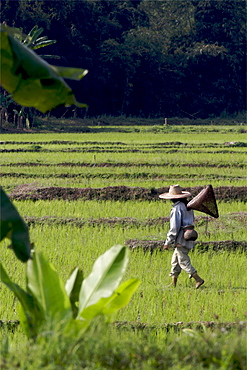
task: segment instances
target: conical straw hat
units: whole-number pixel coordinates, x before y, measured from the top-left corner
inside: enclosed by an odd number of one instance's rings
[[[212,186],[213,185],[209,185],[204,189],[195,197],[187,204],[187,208],[199,211],[208,214],[214,218],[218,218],[219,217],[218,210],[214,193]]]
[[[175,185],[170,186],[169,191],[168,193],[163,193],[159,195],[159,198],[164,199],[173,199],[186,198],[192,195],[190,194],[192,193],[188,192],[182,191],[182,188],[177,184]]]

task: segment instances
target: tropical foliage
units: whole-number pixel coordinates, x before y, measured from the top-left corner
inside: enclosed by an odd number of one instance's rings
[[[12,247],[20,261],[27,262],[26,281],[26,291],[11,280],[2,264],[0,264],[0,271],[1,281],[13,292],[20,302],[19,316],[24,331],[29,338],[36,338],[42,328],[49,326],[50,330],[59,330],[68,335],[78,335],[87,329],[91,321],[97,316],[103,316],[109,319],[112,314],[127,304],[140,283],[139,279],[131,279],[119,285],[127,266],[129,249],[120,245],[114,246],[97,259],[93,267],[92,273],[84,280],[82,270],[77,267],[73,270],[65,285],[52,264],[39,252],[31,252],[28,230],[23,220],[3,190],[1,188],[1,228],[2,232],[1,240],[10,236],[12,240]]]
[[[18,29],[14,28],[9,29],[9,33],[12,34],[10,35],[26,46],[33,50],[37,49],[54,44],[55,42],[56,44],[56,40],[48,40],[48,36],[44,36],[40,37],[41,33],[43,33],[44,29],[40,28],[36,25],[29,31],[28,36],[24,34],[22,29]]]
[[[5,238],[11,239],[11,247],[15,253],[18,259],[25,262],[30,258],[31,252],[31,245],[29,236],[28,229],[24,221],[14,206],[10,201],[4,190],[0,187],[1,210],[0,225],[0,242]]]
[[[21,105],[35,108],[44,113],[53,109],[60,105],[69,105],[73,104],[85,108],[86,105],[77,102],[71,88],[64,82],[63,77],[71,79],[79,80],[87,74],[87,70],[64,67],[60,67],[49,65],[45,60],[41,58],[23,43],[19,42],[15,37],[12,37],[13,30],[2,24],[1,31],[1,52],[2,56],[1,61],[1,84],[11,95],[14,100]]]
[[[59,55],[64,66],[82,67],[90,70],[90,74],[81,88],[80,84],[75,85],[74,91],[79,101],[85,101],[89,106],[87,115],[92,116],[105,114],[116,115],[120,114],[150,117],[179,117],[202,118],[231,114],[245,110],[245,63],[246,27],[245,15],[246,1],[182,0],[150,1],[146,0],[102,1],[89,0],[65,1],[16,1],[2,0],[1,5],[1,19],[11,26],[21,27],[27,33],[36,25],[45,29],[50,38],[58,41],[47,47],[52,54]],[[83,116],[86,111],[77,109],[77,116]],[[65,111],[60,109],[54,114],[61,115]],[[67,113],[72,114],[72,110]]]
[[[96,260],[91,274],[84,281],[82,272],[79,268],[75,268],[67,281],[65,286],[52,264],[39,252],[33,252],[32,258],[28,260],[27,267],[26,278],[27,284],[26,291],[12,281],[2,265],[0,265],[1,273],[1,280],[13,292],[20,302],[19,316],[24,331],[29,338],[36,338],[41,330],[48,327],[55,332],[58,330],[67,335],[77,336],[84,332],[88,327],[91,321],[97,316],[104,316],[108,321],[112,314],[127,304],[140,283],[139,279],[131,279],[119,285],[128,262],[128,251],[126,247],[115,245]]]

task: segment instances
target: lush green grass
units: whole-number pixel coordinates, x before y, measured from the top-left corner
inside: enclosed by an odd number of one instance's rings
[[[100,369],[140,370],[141,369],[150,370],[154,369],[169,370],[211,369],[244,370],[246,366],[246,341],[245,332],[221,330],[210,331],[206,330],[203,334],[195,331],[183,332],[179,334],[172,333],[167,334],[157,328],[154,332],[129,332],[117,331],[112,328],[107,328],[101,323],[96,323],[87,334],[78,341],[69,338],[65,338],[55,334],[51,335],[49,331],[43,333],[38,339],[38,343],[29,343],[22,337],[21,345],[15,339],[8,343],[4,338],[2,349],[3,353],[1,369],[11,370],[17,368],[29,370],[34,369],[60,370],[65,368],[70,370],[85,369],[91,370]]]
[[[121,369],[202,369],[204,365],[211,369],[245,369],[246,331],[207,331],[203,334],[195,332],[190,337],[183,333],[167,333],[157,328],[166,323],[197,321],[236,322],[246,321],[246,256],[243,252],[211,251],[203,253],[196,249],[190,255],[194,266],[206,282],[197,292],[193,283],[183,271],[180,275],[177,288],[167,287],[170,282],[169,274],[172,251],[148,253],[138,250],[130,251],[130,261],[123,280],[135,277],[141,279],[141,284],[128,306],[121,310],[113,319],[120,321],[134,321],[157,325],[156,331],[134,333],[97,326],[78,342],[50,335],[48,343],[40,338],[38,344],[32,344],[25,339],[20,328],[14,335],[8,334],[9,348],[3,331],[3,369],[23,368],[70,369],[86,368],[91,370],[112,368]],[[84,187],[101,187],[121,185],[151,188],[168,186],[172,183],[180,183],[182,187],[212,184],[214,186],[246,186],[245,166],[246,162],[245,147],[225,146],[225,142],[246,142],[246,134],[242,133],[243,127],[221,126],[193,127],[122,127],[130,133],[116,132],[108,126],[104,133],[101,127],[96,127],[97,133],[77,134],[4,134],[2,140],[13,142],[1,145],[1,149],[35,149],[35,145],[41,146],[40,152],[1,153],[2,173],[20,175],[20,177],[1,177],[1,184],[8,192],[19,184],[33,184],[45,186]],[[89,274],[97,257],[115,244],[123,244],[129,239],[152,240],[164,240],[170,224],[146,226],[142,223],[146,220],[169,216],[171,203],[161,201],[153,202],[141,201],[116,202],[41,200],[36,202],[28,201],[15,201],[14,203],[23,217],[51,217],[65,220],[60,224],[53,224],[48,218],[43,224],[35,223],[30,227],[31,240],[35,243],[35,248],[45,253],[65,282],[74,266],[82,267],[85,277]],[[199,234],[199,241],[247,240],[247,232],[244,221],[245,204],[240,202],[227,203],[218,201],[220,218],[206,220],[202,213],[196,212],[196,228]],[[3,241],[1,247],[2,261],[11,278],[21,286],[25,286],[25,265],[18,261],[8,246],[8,241]],[[5,320],[19,320],[18,305],[12,294],[5,286],[1,285],[0,294],[0,319]],[[124,218],[135,218],[140,221],[139,225],[106,225],[101,219]],[[98,226],[86,224],[82,227],[76,227],[69,219],[99,220]],[[131,163],[133,167],[102,167],[92,166],[103,162],[124,164]],[[92,167],[70,166],[62,167],[65,162],[75,164],[90,163]],[[39,163],[38,167],[27,167],[30,162]],[[67,174],[72,177],[58,178],[60,174]],[[173,142],[181,142],[185,145],[176,146]],[[69,152],[77,148],[82,152]],[[189,167],[195,163],[200,167]],[[41,336],[47,337],[48,331]]]
[[[112,186],[127,186],[134,187],[155,188],[168,187],[172,184],[179,183],[183,188],[189,187],[193,187],[198,186],[199,182],[203,187],[211,183],[213,187],[224,186],[246,186],[246,180],[232,179],[234,180],[218,180],[210,181],[210,179],[207,180],[195,179],[188,180],[184,178],[176,177],[171,178],[173,179],[159,180],[151,180],[147,181],[135,180],[136,181],[130,180],[100,179],[89,179],[85,180],[77,179],[73,179],[73,182],[67,179],[56,179],[52,178],[46,179],[33,179],[29,180],[24,178],[1,178],[1,184],[7,192],[11,192],[17,185],[26,184],[30,184],[36,186],[43,186],[47,187],[53,186],[57,187],[86,188],[98,188]]]
[[[138,292],[134,297],[131,304],[121,311],[118,316],[118,320],[136,320],[139,314],[141,321],[153,323],[199,320],[214,320],[214,314],[218,315],[222,321],[244,320],[246,296],[246,276],[242,274],[246,268],[246,257],[244,253],[210,252],[201,254],[195,250],[191,254],[192,262],[206,281],[205,285],[201,291],[195,291],[194,284],[184,272],[179,280],[178,289],[164,288],[171,281],[168,276],[172,251],[156,253],[152,256],[137,250],[130,253],[130,262],[125,278],[139,277],[142,283],[140,289],[142,296]],[[157,227],[144,228],[128,227],[124,228],[118,227],[91,227],[87,226],[80,228],[69,225],[52,225],[47,224],[36,226],[30,228],[31,240],[35,242],[36,248],[44,252],[65,281],[74,267],[78,265],[83,268],[86,277],[90,272],[93,264],[97,257],[114,244],[122,244],[128,239],[136,238],[140,239],[165,238],[168,225],[158,232]],[[2,258],[5,266],[15,281],[24,283],[23,265],[19,270],[21,264],[16,260],[12,252],[5,247],[2,253]],[[13,299],[5,287],[2,287],[1,295],[6,305],[2,306],[0,317],[7,319],[15,319],[16,304],[12,305]],[[223,240],[227,233],[216,231],[208,236],[202,239]],[[209,229],[211,233],[211,225]]]
[[[125,201],[127,202],[119,201],[84,201],[80,200],[74,201],[61,201],[55,199],[51,201],[40,200],[35,202],[29,200],[23,201],[14,201],[14,203],[23,215],[39,217],[49,216],[64,217],[75,217],[88,219],[93,218],[136,217],[134,218],[143,219],[168,216],[171,206],[170,202],[166,202],[160,201],[155,202]],[[241,208],[241,204],[240,202],[239,208]]]
[[[247,143],[246,134],[237,132],[235,127],[210,127],[216,132],[209,132],[209,127],[191,127],[185,136],[182,125],[175,134],[169,127],[167,133],[160,132],[156,133],[147,131],[147,127],[139,128],[140,132],[107,132],[80,134],[63,133],[59,134],[4,134],[1,149],[24,149],[35,150],[32,152],[2,153],[0,163],[6,165],[19,164],[15,167],[2,167],[2,172],[5,176],[9,173],[10,177],[2,177],[2,184],[9,192],[15,185],[34,182],[41,185],[52,186],[81,187],[102,187],[118,185],[150,187],[168,186],[172,182],[178,182],[183,186],[194,186],[198,184],[204,185],[210,183],[214,186],[246,186],[246,147],[225,145],[226,142],[234,142]],[[118,167],[97,167],[98,163],[123,164]],[[37,167],[27,167],[30,162],[38,164]],[[93,167],[82,167],[82,163],[91,165]],[[124,164],[130,164],[135,166],[126,168]],[[62,167],[63,162],[70,165]],[[11,174],[21,176],[12,178]],[[80,152],[71,152],[71,150],[80,150]],[[199,167],[194,167],[195,163]]]
[[[34,202],[30,200],[20,201],[15,201],[13,202],[22,215],[40,217],[50,216],[63,217],[75,217],[88,219],[91,218],[95,218],[134,217],[143,220],[143,219],[163,217],[168,217],[171,207],[171,201],[156,200],[158,202],[140,201],[99,201],[92,200],[88,201],[79,200],[73,201],[62,201],[57,199],[51,200],[53,201],[39,200]],[[218,206],[220,218],[215,221],[217,224],[221,221],[221,217],[235,212],[241,212],[246,211],[245,203],[237,201],[233,201],[230,203],[218,202]],[[200,212],[195,211],[195,216],[202,216],[204,215]]]
[[[90,179],[99,178],[129,179],[127,180],[140,179],[145,179],[149,180],[155,179],[164,180],[174,178],[174,172],[178,172],[176,175],[182,177],[187,176],[188,179],[195,178],[200,179],[204,178],[213,179],[227,179],[232,178],[246,181],[246,169],[242,168],[228,167],[226,172],[226,168],[218,168],[216,174],[214,168],[209,168],[205,167],[202,175],[202,167],[183,167],[178,170],[173,167],[168,168],[156,167],[149,168],[149,166],[138,168],[133,167],[129,168],[119,167],[121,168],[93,167],[87,168],[73,167],[59,167],[55,166],[47,167],[27,167],[13,166],[10,171],[16,176],[32,179],[33,178],[48,178],[52,176],[56,178],[62,178],[66,179],[71,177],[74,178],[82,178]],[[9,168],[7,167],[2,168],[2,174],[9,174]]]
[[[155,132],[155,127],[138,126],[126,127],[129,132],[123,132],[119,131],[114,127],[104,127],[105,132],[100,132],[103,128],[98,128],[99,132],[90,133],[68,133],[50,133],[16,134],[2,134],[2,141],[16,141],[21,143],[26,142],[41,142],[45,141],[50,142],[56,140],[90,142],[90,141],[97,142],[114,142],[137,143],[141,143],[146,141],[150,144],[160,142],[167,142],[172,141],[186,143],[220,143],[236,141],[246,142],[245,133],[247,126],[243,125],[244,126],[211,126],[210,128],[207,126],[181,126],[171,127],[157,126],[161,131]],[[115,128],[115,131],[111,132],[110,128]],[[139,129],[139,132],[134,131]]]

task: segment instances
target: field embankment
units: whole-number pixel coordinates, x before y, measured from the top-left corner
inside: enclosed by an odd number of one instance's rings
[[[105,201],[109,200],[116,201],[129,201],[133,200],[148,201],[159,201],[159,194],[169,191],[167,187],[155,189],[147,189],[139,187],[114,186],[102,188],[83,188],[41,187],[33,185],[19,185],[9,194],[12,199],[19,200],[31,200],[35,201],[40,199],[45,200],[59,199],[71,201],[80,199],[87,200],[94,200]],[[214,188],[216,200],[228,202],[234,201],[247,202],[247,198],[246,187],[225,187],[223,186]],[[196,188],[187,187],[187,190],[192,193],[192,197],[196,196],[204,187],[194,187]]]

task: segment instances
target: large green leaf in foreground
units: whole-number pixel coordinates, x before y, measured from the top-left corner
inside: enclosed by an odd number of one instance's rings
[[[85,279],[83,281],[80,292],[79,299],[79,309],[78,318],[83,317],[83,311],[88,307],[94,305],[101,299],[110,297],[116,289],[117,289],[125,271],[126,267],[128,263],[128,254],[129,252],[126,247],[119,245],[115,245],[98,258],[94,264],[93,269],[90,275]]]
[[[83,280],[82,272],[79,268],[75,268],[64,286],[63,282],[52,264],[39,252],[32,252],[32,258],[28,260],[26,276],[26,291],[12,281],[0,263],[0,277],[2,282],[13,292],[20,302],[20,308],[19,312],[21,324],[26,334],[30,338],[35,338],[48,324],[49,330],[58,330],[69,336],[79,336],[86,331],[95,316],[103,316],[108,322],[113,314],[121,308],[128,304],[133,294],[141,282],[137,279],[131,279],[119,285],[127,266],[129,250],[125,246],[117,245],[111,248],[98,258],[94,264],[92,273],[87,278]],[[77,303],[79,299],[79,308]]]
[[[1,86],[9,92],[17,103],[23,106],[36,108],[43,113],[45,113],[61,105],[67,106],[72,105],[85,108],[86,104],[78,103],[71,89],[62,78],[79,80],[86,75],[88,71],[84,69],[61,67],[53,66],[49,64],[30,49],[11,36],[11,28],[1,25],[1,51]]]
[[[81,313],[81,317],[87,320],[89,320],[99,315],[103,315],[109,320],[110,316],[121,308],[127,305],[132,297],[133,294],[136,290],[140,284],[140,279],[130,279],[123,283],[114,291],[110,297],[106,298],[102,298],[96,303],[90,306],[85,308]]]
[[[44,318],[44,314],[41,308],[38,303],[33,296],[24,290],[17,284],[14,283],[9,277],[1,263],[0,264],[0,279],[15,295],[18,299],[20,303],[19,310],[20,320],[23,328],[25,332],[28,337],[34,337],[37,335],[39,326],[40,326]]]
[[[76,317],[77,315],[78,308],[76,305],[78,301],[79,303],[79,295],[81,286],[83,279],[83,274],[82,270],[77,267],[76,267],[71,274],[65,285],[65,289],[70,299],[71,305],[73,312],[73,316]]]
[[[28,290],[37,301],[44,313],[46,320],[53,320],[58,323],[61,320],[67,320],[72,318],[72,311],[70,301],[66,291],[62,280],[51,263],[39,252],[34,252],[33,258],[28,261],[27,268],[27,286]]]
[[[27,226],[22,218],[2,188],[0,186],[0,204],[1,208],[0,217],[0,241],[6,237],[11,240],[11,247],[16,255],[21,261],[26,262],[30,258],[31,252],[31,245]]]

